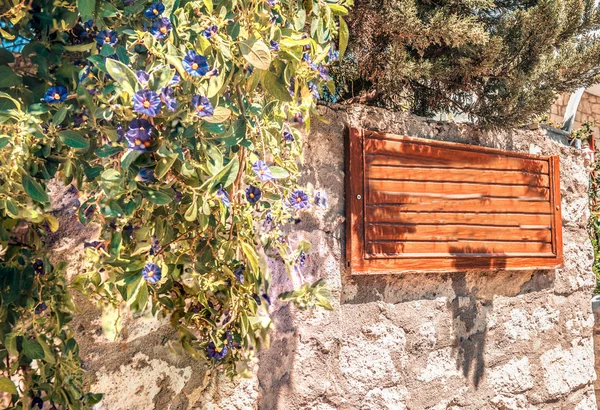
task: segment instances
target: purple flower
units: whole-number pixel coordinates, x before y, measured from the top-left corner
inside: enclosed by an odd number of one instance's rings
[[[142,182],[149,183],[155,182],[155,176],[153,170],[150,168],[144,168],[140,169],[135,179],[138,181]]]
[[[278,3],[278,0],[266,0],[266,2],[269,6],[273,7],[274,6]]]
[[[229,195],[227,191],[223,189],[222,184],[219,189],[217,191],[217,196],[220,200],[226,207],[230,207],[230,199]]]
[[[255,173],[261,181],[269,181],[273,179],[273,176],[269,167],[261,160],[257,160],[254,164],[252,168]]]
[[[169,111],[173,112],[178,108],[178,104],[176,100],[173,96],[174,92],[172,88],[170,87],[164,87],[161,92],[161,97],[166,106]]]
[[[301,251],[296,261],[296,264],[300,267],[304,267],[307,256],[305,252],[303,251]]]
[[[155,255],[162,249],[159,242],[158,238],[154,235],[152,235],[151,242],[151,247],[149,253],[151,255]]]
[[[88,33],[92,31],[94,27],[94,21],[91,19],[89,19],[89,20],[85,22],[83,26],[86,32],[88,32]]]
[[[172,25],[168,17],[162,17],[154,22],[151,27],[150,31],[157,39],[161,40],[167,37],[169,33],[172,28]]]
[[[135,150],[141,151],[145,151],[152,145],[152,141],[154,130],[152,126],[147,120],[143,119],[135,119],[130,123],[129,128],[125,135],[126,140],[127,139],[129,148]]]
[[[156,92],[149,90],[141,90],[136,93],[132,98],[133,102],[133,107],[136,112],[147,115],[150,117],[153,117],[157,115],[162,107],[162,103],[159,96]]]
[[[244,284],[244,275],[245,267],[242,263],[235,268],[235,269],[233,273],[236,278],[240,284]]]
[[[150,76],[150,74],[143,70],[137,70],[135,73],[136,76],[140,84],[144,87],[146,87],[148,83]]]
[[[327,68],[325,66],[321,65],[319,65],[318,68],[319,75],[323,81],[329,81],[330,79],[329,73]]]
[[[178,72],[176,70],[169,84],[171,86],[178,84],[181,80],[181,78]],[[170,66],[170,68],[175,68],[172,66]]]
[[[42,99],[45,102],[49,104],[64,102],[68,96],[68,92],[65,86],[60,85],[58,86],[53,86],[48,88],[45,94]]]
[[[212,341],[208,344],[207,349],[207,353],[209,357],[216,360],[220,360],[222,359],[227,355],[228,351],[227,345],[223,345],[220,350],[215,345]]]
[[[164,12],[165,8],[163,4],[158,2],[154,2],[145,10],[144,15],[145,17],[153,19],[158,17]]]
[[[333,46],[333,44],[328,53],[328,58],[330,62],[338,61],[339,59],[339,51],[334,49],[336,48]]]
[[[35,314],[40,314],[45,311],[48,307],[44,301],[36,306],[35,311],[34,309]]]
[[[104,45],[107,44],[111,46],[115,46],[118,40],[116,32],[111,30],[102,30],[96,35],[96,39],[97,47],[100,48]]]
[[[195,95],[192,98],[192,103],[195,108],[197,113],[201,117],[205,117],[214,115],[214,108],[207,97],[203,96]]]
[[[304,123],[304,120],[301,112],[299,112],[294,115],[294,122],[300,123],[300,124]]]
[[[35,274],[44,275],[45,273],[44,264],[42,260],[41,259],[37,259],[33,264],[33,267]]]
[[[295,92],[295,77],[291,76],[293,77],[290,77],[290,85],[288,89],[290,96],[294,96]]]
[[[218,33],[218,26],[215,25],[211,25],[203,31],[202,35],[205,37],[210,39]]]
[[[40,397],[36,397],[32,400],[31,404],[31,408],[37,407],[41,410],[43,407],[43,401]]]
[[[319,90],[317,86],[313,81],[309,81],[307,85],[308,85],[309,90],[310,90],[313,97],[313,98],[318,99],[320,98],[320,95]]]
[[[316,192],[314,201],[315,205],[322,208],[326,208],[327,206],[327,196],[326,192],[322,192],[318,191],[319,192]]]
[[[275,51],[275,52],[280,51],[280,46],[278,42],[274,40],[270,40],[270,50]]]
[[[290,198],[290,202],[293,207],[297,209],[303,209],[308,207],[309,205],[309,199],[307,195],[301,190],[296,190],[291,194]]]
[[[154,284],[161,280],[162,272],[159,266],[153,263],[147,263],[144,267],[142,271],[142,276],[148,283]]]
[[[249,203],[253,204],[259,201],[262,195],[261,190],[257,187],[251,185],[246,188],[245,194],[246,192],[246,198]]]
[[[187,54],[182,61],[183,66],[185,70],[193,76],[197,76],[201,77],[208,73],[210,69],[207,61],[205,57],[199,54],[192,50],[189,50]]]
[[[294,137],[292,133],[288,131],[284,131],[283,133],[283,137],[286,142],[292,142],[294,141]]]

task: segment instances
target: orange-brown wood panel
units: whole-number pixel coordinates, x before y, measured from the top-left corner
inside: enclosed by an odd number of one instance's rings
[[[484,240],[494,241],[498,240],[551,242],[552,237],[550,228],[541,229],[522,227],[507,229],[507,227],[491,226],[456,225],[440,225],[436,224],[432,225],[423,224],[413,225],[389,224],[370,223],[366,225],[366,240],[430,241]]]
[[[549,199],[549,189],[519,185],[495,185],[474,183],[436,182],[375,180],[372,179],[368,181],[368,188],[369,194],[368,203],[394,202],[391,200],[398,194],[413,193],[420,194],[477,195],[507,198],[518,198]]]
[[[399,194],[393,196],[396,203],[376,204],[367,204],[367,213],[372,209],[384,206],[392,212],[421,212],[442,211],[449,212],[453,211],[464,212],[466,211],[476,213],[524,213],[547,214],[551,214],[551,205],[549,201],[545,200],[533,200],[529,201],[525,200],[489,197],[481,195],[475,195],[476,199],[471,199],[459,196],[454,196],[429,194],[426,196],[411,194]]]
[[[449,271],[479,269],[541,269],[559,267],[562,262],[562,241],[558,158],[541,156],[474,146],[351,129],[347,146],[347,250],[348,266],[353,274],[424,271]]]
[[[511,214],[489,213],[453,212],[433,212],[429,213],[415,212],[399,212],[392,207],[384,206],[373,208],[369,207],[365,218],[367,222],[383,222],[405,224],[435,224],[439,225],[446,224],[479,225],[513,227],[518,227],[522,226],[529,227],[538,226],[536,227],[550,228],[552,225],[552,215],[546,215],[509,213]]]
[[[396,255],[422,255],[437,256],[446,255],[447,257],[468,256],[472,254],[484,255],[488,255],[492,254],[500,256],[505,255],[526,255],[535,256],[540,253],[548,255],[552,255],[552,244],[543,242],[503,241],[498,242],[494,241],[421,241],[417,242],[413,241],[373,241],[366,243],[366,253],[371,257],[392,257]]]
[[[479,170],[468,169],[438,168],[429,166],[417,167],[393,166],[369,165],[366,171],[368,179],[383,180],[404,180],[438,182],[460,182],[521,185],[540,187],[549,187],[549,176],[537,173],[527,173],[519,171]]]

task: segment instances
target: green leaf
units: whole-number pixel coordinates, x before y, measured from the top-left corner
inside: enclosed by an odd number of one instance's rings
[[[192,222],[196,220],[197,216],[197,204],[195,200],[186,211],[184,215],[184,217],[188,222]]]
[[[79,149],[89,149],[89,141],[76,131],[67,130],[59,132],[59,137],[62,142],[68,146],[72,148]]]
[[[266,92],[271,95],[276,99],[283,102],[289,102],[293,100],[284,81],[269,71],[265,71],[262,78],[261,83]]]
[[[169,203],[173,200],[173,193],[168,193],[164,191],[158,190],[145,190],[141,193],[151,202],[157,205],[165,205]]]
[[[22,77],[16,75],[10,67],[6,66],[0,66],[0,88],[8,88],[22,84]]]
[[[269,167],[273,177],[276,179],[281,179],[289,177],[289,172],[283,168],[276,166],[271,166],[273,167]]]
[[[135,74],[131,69],[124,64],[119,61],[111,59],[107,59],[105,62],[106,69],[109,74],[116,80],[123,89],[123,90],[131,95],[135,94],[135,92],[139,87],[139,83]]]
[[[84,22],[90,19],[93,19],[96,5],[96,0],[77,0],[77,7],[81,16],[83,22]]]
[[[155,91],[160,92],[161,89],[169,84],[172,79],[174,75],[175,71],[169,68],[168,66],[165,66],[159,69],[152,72],[149,79],[148,84],[148,88]]]
[[[127,170],[134,161],[141,155],[140,151],[133,150],[129,150],[122,156],[121,161],[121,166],[123,170]]]
[[[224,107],[219,107],[214,108],[214,114],[211,116],[207,117],[203,117],[203,120],[210,123],[222,123],[228,121],[231,116],[231,110],[228,109]]]
[[[157,179],[161,179],[165,176],[172,166],[177,159],[177,154],[173,154],[171,155],[160,159],[154,171],[154,173]]]
[[[252,65],[256,68],[262,70],[268,70],[271,63],[271,53],[269,49],[265,43],[261,40],[248,39],[240,43],[239,47],[243,57]]]
[[[33,360],[42,359],[45,357],[44,351],[41,345],[37,341],[25,338],[23,341],[23,352],[28,358]]]
[[[22,184],[25,191],[33,200],[44,203],[48,203],[49,199],[48,195],[43,187],[27,173],[23,172],[22,175]]]
[[[73,52],[84,52],[88,51],[92,49],[96,43],[94,42],[90,42],[88,43],[73,45],[71,45],[65,46],[65,50]]]
[[[348,44],[349,36],[349,32],[348,25],[340,15],[339,20],[339,59],[341,60],[344,54]]]
[[[68,111],[68,107],[62,107],[62,108],[58,110],[55,114],[53,118],[53,122],[55,126],[59,125],[63,122],[66,117]]]
[[[17,395],[18,393],[15,385],[13,381],[10,379],[6,377],[0,377],[0,391],[8,393],[12,395]]]

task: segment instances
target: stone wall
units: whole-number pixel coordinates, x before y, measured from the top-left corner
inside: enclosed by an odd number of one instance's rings
[[[577,130],[585,122],[600,121],[600,96],[597,96],[588,92],[584,92],[580,101],[573,126],[573,130]],[[560,128],[564,119],[564,115],[571,93],[565,93],[560,95],[552,106],[549,115],[551,121],[559,125]],[[593,128],[596,139],[600,136],[600,127],[594,126]]]
[[[593,317],[590,299],[595,280],[591,271],[592,249],[586,230],[587,217],[587,158],[582,152],[553,141],[544,130],[483,133],[464,125],[440,123],[372,108],[355,106],[348,108],[320,109],[328,124],[313,120],[312,131],[305,141],[304,183],[328,192],[329,208],[306,213],[294,228],[290,240],[308,239],[313,245],[303,274],[309,279],[325,278],[333,291],[333,311],[304,312],[278,302],[271,306],[275,324],[270,348],[259,354],[252,378],[235,381],[205,379],[205,369],[187,356],[173,354],[165,344],[174,336],[168,326],[149,317],[124,320],[122,335],[113,343],[102,336],[100,315],[84,298],[78,298],[82,310],[76,322],[77,335],[94,390],[106,393],[98,409],[114,410],[183,409],[345,410],[420,409],[557,409],[582,410],[597,409],[594,394]],[[344,140],[348,124],[403,134],[529,152],[560,155],[565,268],[549,271],[434,273],[404,275],[348,276],[344,269]],[[94,233],[83,229],[74,222],[65,222],[61,228],[64,239],[56,243],[56,258],[70,258],[75,272],[81,264],[82,239]],[[290,287],[286,274],[273,263],[274,295]],[[57,208],[57,214],[66,216],[69,207]]]

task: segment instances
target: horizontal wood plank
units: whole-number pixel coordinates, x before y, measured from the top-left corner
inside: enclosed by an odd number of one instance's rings
[[[518,170],[526,172],[548,174],[549,164],[547,160],[539,160],[494,154],[474,150],[468,151],[463,148],[451,149],[418,143],[373,139],[366,139],[364,142],[366,155],[390,156],[405,160],[411,159],[420,161],[412,164],[419,165],[436,165],[443,164],[450,167],[463,168],[510,170]]]
[[[416,194],[412,195],[407,194],[403,195],[395,195],[391,198],[395,203],[367,204],[367,213],[371,208],[384,207],[393,213],[404,212],[409,212],[440,211],[449,212],[453,211],[462,212],[471,212],[476,213],[480,212],[491,213],[525,213],[546,214],[551,212],[551,205],[549,201],[545,200],[534,200],[530,201],[524,200],[505,198],[495,198],[481,195],[477,195],[473,198],[462,196],[449,196],[442,194],[427,194],[427,196]]]
[[[549,188],[543,188],[533,187],[518,185],[494,185],[474,183],[427,182],[378,180],[367,180],[368,188],[368,196],[367,203],[379,203],[394,202],[393,198],[398,195],[402,195],[406,193],[427,194],[468,195],[476,195],[489,196],[499,198],[514,198],[549,199]]]
[[[548,175],[533,173],[528,173],[517,171],[477,170],[428,167],[414,167],[371,165],[366,169],[367,179],[392,180],[404,180],[438,182],[469,182],[499,184],[522,185],[541,187],[549,187],[549,179]]]
[[[426,255],[430,256],[434,255],[452,257],[469,256],[474,254],[501,257],[513,254],[513,256],[521,255],[525,254],[533,256],[540,253],[550,255],[552,254],[552,244],[541,242],[508,242],[504,241],[500,242],[489,241],[485,242],[477,241],[422,241],[418,242],[410,241],[373,241],[365,243],[365,248],[367,256],[373,258],[380,258],[393,257],[398,255],[418,257]]]
[[[465,241],[472,240],[506,241],[522,241],[551,242],[551,230],[547,228],[543,229],[536,228],[532,229],[517,227],[512,228],[493,226],[447,225],[428,225],[424,224],[414,225],[384,224],[371,223],[366,225],[366,241],[386,240],[407,241],[454,241],[461,240]]]
[[[516,227],[523,226],[531,228],[538,227],[552,227],[551,215],[539,214],[532,214],[510,213],[506,214],[490,213],[454,212],[399,212],[392,207],[384,206],[380,207],[368,208],[365,217],[366,222],[382,222],[404,224],[435,224],[439,225],[450,224],[473,225],[504,226],[509,226]]]

